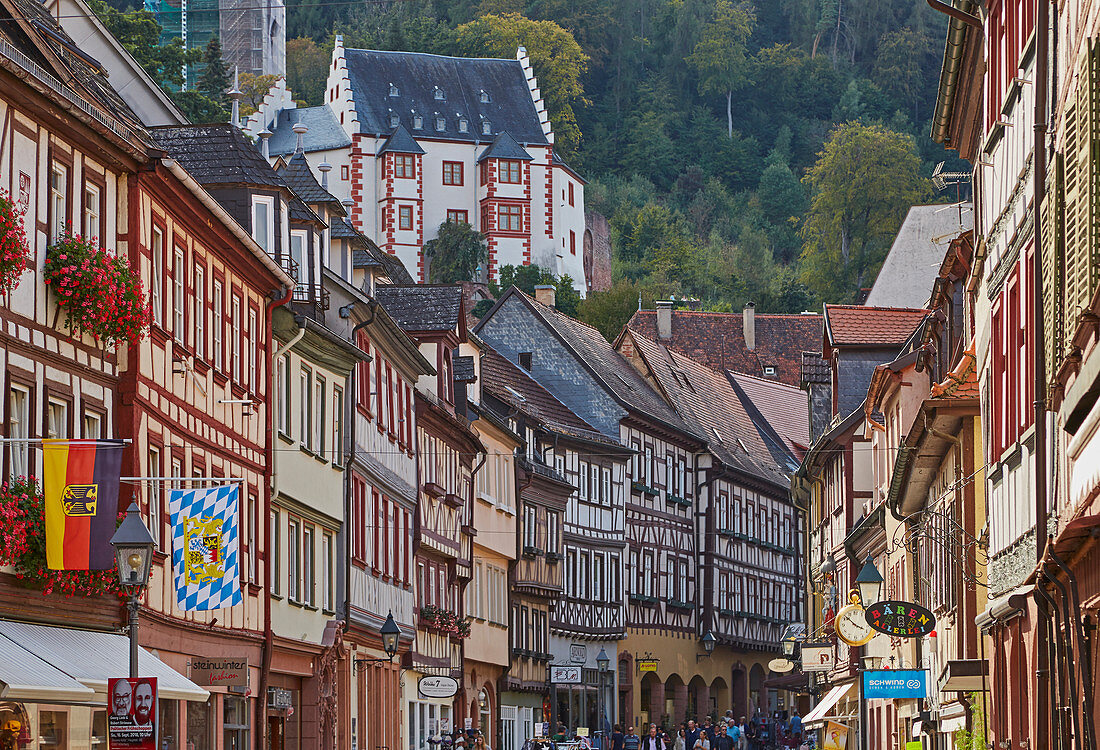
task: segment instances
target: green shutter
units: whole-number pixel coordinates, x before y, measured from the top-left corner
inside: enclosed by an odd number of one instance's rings
[[[1065,248],[1064,243],[1064,179],[1063,175],[1064,161],[1061,154],[1053,153],[1049,164],[1046,189],[1041,209],[1041,252],[1043,293],[1044,343],[1047,385],[1051,384],[1061,365],[1064,350],[1063,335],[1063,269]]]

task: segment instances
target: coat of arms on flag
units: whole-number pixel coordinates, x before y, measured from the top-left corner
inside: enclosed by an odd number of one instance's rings
[[[238,524],[238,486],[234,485],[185,490],[170,490],[168,496],[173,542],[173,565],[178,604],[186,611],[210,610],[233,606],[241,603]]]
[[[44,499],[47,566],[53,570],[108,570],[114,565],[114,552],[110,540],[116,528],[119,487],[123,443],[119,441],[86,441],[46,440],[44,444]]]

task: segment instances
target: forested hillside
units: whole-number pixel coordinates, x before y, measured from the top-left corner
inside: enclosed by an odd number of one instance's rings
[[[586,205],[611,219],[619,284],[621,300],[671,293],[701,298],[707,306],[737,308],[750,299],[768,311],[800,311],[826,301],[848,301],[869,282],[909,204],[935,198],[926,177],[936,162],[953,158],[926,137],[938,80],[946,20],[919,0],[773,0],[735,3],[725,0],[458,0],[454,2],[314,3],[289,0],[288,83],[309,103],[319,103],[334,32],[343,34],[346,46],[471,55],[511,56],[521,42],[531,54],[565,157],[590,179]],[[831,134],[836,135],[826,156],[821,155]]]

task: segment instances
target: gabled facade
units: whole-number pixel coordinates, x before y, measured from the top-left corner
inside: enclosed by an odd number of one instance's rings
[[[519,48],[516,59],[467,59],[415,53],[346,49],[337,35],[323,106],[298,109],[283,81],[274,86],[245,128],[254,135],[266,137],[272,157],[293,152],[293,126],[306,126],[305,153],[315,171],[324,164],[332,167],[331,192],[341,200],[351,201],[351,223],[386,252],[399,256],[420,283],[427,280],[428,266],[421,249],[447,220],[468,223],[487,237],[490,258],[483,282],[496,278],[501,266],[538,264],[559,275],[570,275],[581,292],[587,291],[584,261],[584,180],[554,152],[554,135],[526,50]]]

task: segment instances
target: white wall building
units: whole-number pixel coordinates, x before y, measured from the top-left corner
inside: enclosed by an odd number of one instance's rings
[[[281,80],[245,125],[250,134],[267,138],[270,157],[293,153],[297,139],[291,129],[298,123],[305,125],[306,158],[314,169],[323,163],[333,166],[328,188],[338,199],[351,201],[351,223],[386,251],[398,256],[421,283],[427,279],[427,263],[421,250],[445,221],[466,221],[488,237],[489,259],[485,279],[497,278],[501,266],[536,264],[559,275],[570,275],[583,294],[590,287],[583,265],[584,180],[564,163],[554,151],[554,135],[526,50],[519,48],[516,60],[456,58],[414,53],[345,49],[338,35],[323,106],[299,109]]]

